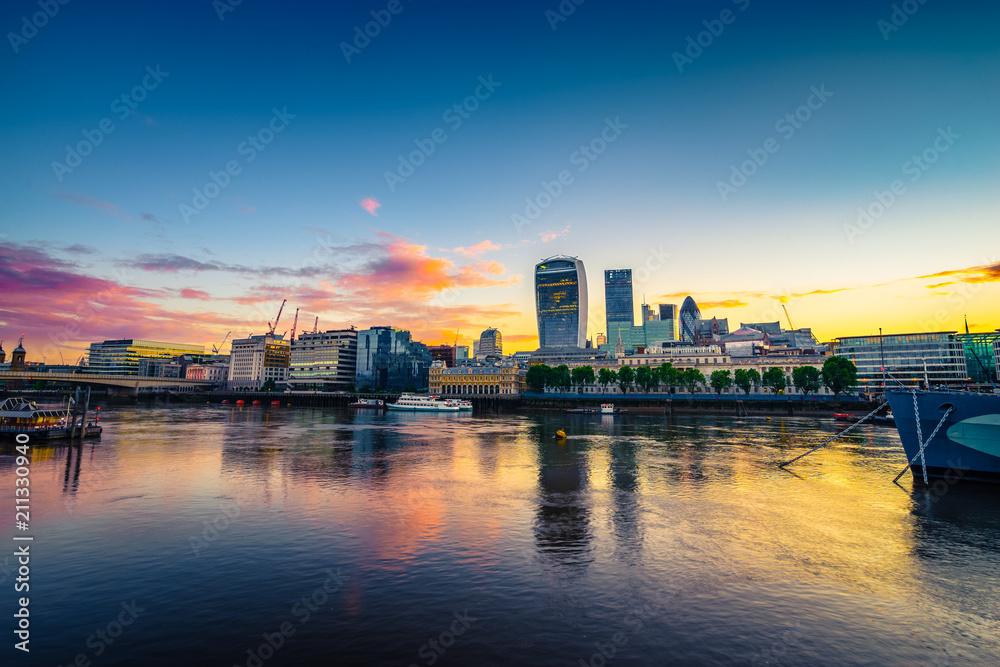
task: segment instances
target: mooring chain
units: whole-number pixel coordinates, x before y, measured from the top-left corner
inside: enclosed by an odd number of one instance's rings
[[[927,483],[926,468],[926,464],[923,452],[924,448],[921,427],[916,390],[912,390],[912,395],[915,415],[917,436],[918,438],[917,442],[921,445],[919,452],[921,458],[921,462],[924,469],[924,478],[925,484]]]
[[[929,436],[926,441],[922,442],[919,450],[898,475],[893,480],[894,484],[910,468],[918,456],[921,458],[924,484],[928,485],[928,478],[924,453],[925,449],[936,435],[950,413],[954,410],[954,406],[950,406],[945,412]],[[918,423],[918,435],[919,433],[919,421]]]
[[[820,445],[784,463],[778,465],[782,468],[787,466],[801,458],[818,450],[824,447],[831,442],[840,437],[846,434],[874,415],[886,405],[889,403],[887,399],[867,415],[841,432],[832,437]]]

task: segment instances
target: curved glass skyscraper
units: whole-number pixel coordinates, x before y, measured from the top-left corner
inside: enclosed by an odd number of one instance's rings
[[[539,342],[540,347],[577,347],[582,348],[586,346],[588,307],[587,283],[583,262],[577,258],[563,255],[559,255],[543,260],[535,266],[535,287]]]
[[[687,296],[683,302],[679,314],[679,318],[680,322],[679,326],[680,340],[686,342],[694,342],[696,335],[696,324],[702,317],[700,310],[691,296]]]

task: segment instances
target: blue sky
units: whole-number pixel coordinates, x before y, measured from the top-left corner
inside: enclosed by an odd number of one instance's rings
[[[65,4],[34,33],[22,27],[40,5],[16,0],[0,10],[7,43],[0,63],[7,102],[0,118],[6,148],[0,167],[4,290],[17,296],[0,309],[2,339],[25,332],[41,346],[74,351],[105,337],[154,336],[208,344],[230,330],[258,332],[283,298],[329,327],[383,324],[411,327],[429,343],[499,325],[512,346],[528,349],[535,341],[530,269],[540,258],[559,253],[579,255],[589,268],[593,333],[600,331],[603,268],[642,267],[657,253],[671,256],[637,288],[636,300],[679,303],[688,292],[719,317],[756,322],[786,301],[800,326],[813,326],[823,339],[887,329],[914,330],[958,328],[964,314],[983,331],[996,328],[998,230],[995,185],[1000,168],[1000,45],[994,33],[1000,9],[971,2],[910,2],[905,24],[891,3],[662,2],[625,4],[588,0],[554,23],[560,2],[471,4],[402,1],[387,15],[388,3],[269,3],[246,0],[220,17],[213,2]],[[121,298],[84,318],[68,306],[77,275]],[[510,219],[565,169],[574,179],[530,225],[517,228]],[[385,174],[439,130],[445,137],[404,182],[388,186]],[[182,208],[232,160],[240,169],[203,210],[185,220]],[[770,138],[778,148],[724,199],[719,186]],[[392,18],[348,63],[343,50],[374,12]],[[858,206],[868,210],[898,179],[904,189],[868,228],[858,228]],[[276,108],[285,127],[250,161],[244,140],[267,128]],[[87,133],[102,140],[71,172],[55,167]],[[581,162],[579,149],[600,137],[609,120],[619,130],[603,152]],[[814,106],[792,134],[775,126],[811,100]],[[148,86],[126,116],[118,99],[144,83]],[[476,107],[457,126],[451,107],[469,98]],[[915,172],[910,159],[927,151],[936,161]],[[371,198],[380,204],[369,213],[359,202]],[[111,133],[97,132],[104,118],[115,126]],[[455,248],[490,248],[472,256]],[[688,52],[688,37],[705,45]],[[690,57],[679,72],[677,52]]]

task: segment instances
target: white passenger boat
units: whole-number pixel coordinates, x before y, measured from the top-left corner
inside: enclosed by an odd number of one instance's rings
[[[461,408],[452,401],[442,401],[437,397],[433,396],[410,394],[402,394],[396,402],[387,405],[388,410],[415,411],[448,412],[458,412]]]

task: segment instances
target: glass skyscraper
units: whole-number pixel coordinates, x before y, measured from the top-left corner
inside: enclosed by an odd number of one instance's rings
[[[691,296],[687,296],[683,302],[679,314],[679,340],[686,342],[693,342],[697,335],[697,321],[701,319],[701,312],[697,305]]]
[[[632,269],[613,269],[605,271],[606,332],[608,344],[616,343],[619,336],[619,330],[623,330],[623,337],[628,335],[624,332],[630,330],[634,324],[634,307],[632,285]]]
[[[392,390],[405,390],[411,386],[417,390],[426,390],[428,386],[430,366],[433,360],[428,347],[422,343],[413,340],[409,331],[383,326],[379,326],[357,332],[355,385],[360,391],[378,388]]]
[[[561,255],[543,260],[535,266],[535,286],[538,329],[540,347],[575,347],[584,348],[586,344],[588,308],[587,282],[583,262],[577,258]]]

